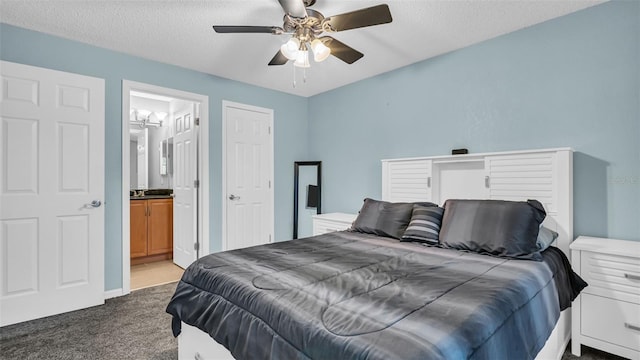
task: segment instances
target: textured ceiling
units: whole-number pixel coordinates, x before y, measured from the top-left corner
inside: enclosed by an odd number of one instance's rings
[[[334,33],[334,37],[366,55],[357,62],[349,66],[333,56],[321,63],[312,63],[304,83],[302,70],[296,69],[297,87],[293,87],[294,70],[291,62],[283,66],[266,66],[281,45],[288,39],[288,35],[252,34],[216,34],[211,25],[255,25],[282,26],[283,12],[277,0],[224,1],[176,0],[141,1],[73,0],[0,0],[0,21],[13,25],[70,39],[263,87],[303,96],[310,96],[523,28],[604,2],[604,0],[426,0],[421,1],[387,0],[394,21],[388,24]],[[338,0],[318,0],[313,8],[327,16],[334,15],[380,4],[384,1]]]

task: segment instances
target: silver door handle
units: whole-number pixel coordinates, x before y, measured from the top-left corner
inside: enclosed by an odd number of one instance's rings
[[[237,196],[233,194],[232,194],[228,196],[229,200],[239,200],[240,198],[240,196]]]
[[[640,331],[640,326],[635,325],[625,322],[624,324],[626,328],[633,330]]]
[[[89,205],[92,207],[96,208],[101,206],[102,205],[101,201],[97,200],[93,200]]]
[[[635,280],[640,280],[640,276],[632,274],[626,273],[624,273],[624,277],[628,279]]]

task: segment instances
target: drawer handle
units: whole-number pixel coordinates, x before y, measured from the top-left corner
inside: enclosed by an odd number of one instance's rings
[[[640,280],[640,276],[626,273],[624,273],[624,277],[628,279],[635,280]]]
[[[624,322],[626,323],[624,324],[626,328],[633,330],[640,331],[640,326],[635,325]]]
[[[196,352],[194,356],[194,359],[197,360],[204,360],[204,358],[199,354],[201,353]]]

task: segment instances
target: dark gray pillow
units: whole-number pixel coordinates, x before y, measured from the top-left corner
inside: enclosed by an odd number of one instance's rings
[[[427,243],[434,245],[438,244],[438,238],[444,209],[436,206],[430,206],[426,207],[418,204],[414,204],[411,219],[407,228],[406,229],[401,241],[411,241]]]
[[[394,203],[366,198],[362,207],[357,217],[352,226],[351,230],[355,231],[400,239],[404,233],[410,221],[413,208],[413,203]],[[422,203],[426,205],[432,203]]]
[[[502,257],[542,261],[537,242],[539,228],[546,215],[542,204],[535,200],[529,200],[525,202],[519,202],[495,200],[447,200],[444,205],[445,210],[440,233],[440,243],[442,247],[470,251]]]

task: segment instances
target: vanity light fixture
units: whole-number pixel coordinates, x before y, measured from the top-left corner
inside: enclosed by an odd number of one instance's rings
[[[154,112],[155,116],[156,116],[160,122],[164,121],[164,120],[168,114],[169,113],[163,112]]]
[[[130,113],[130,124],[134,124],[137,125],[141,128],[150,127],[162,127],[164,119],[167,117],[168,113],[164,112],[153,112],[149,110],[143,109],[132,109]],[[153,121],[154,117],[157,121]]]

